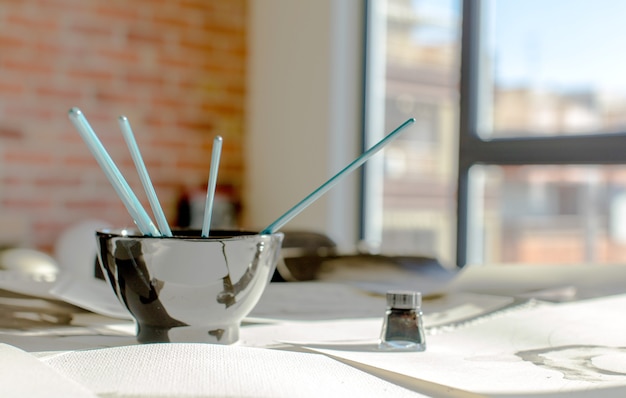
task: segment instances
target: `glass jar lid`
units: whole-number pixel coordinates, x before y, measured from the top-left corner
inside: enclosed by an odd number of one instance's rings
[[[413,291],[388,291],[386,295],[386,300],[388,308],[403,309],[412,309],[421,307],[421,293]]]

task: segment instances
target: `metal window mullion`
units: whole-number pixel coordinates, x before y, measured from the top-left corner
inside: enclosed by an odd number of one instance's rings
[[[460,150],[460,162],[467,167],[477,163],[494,164],[626,164],[626,134],[615,134],[617,135],[579,136],[568,136],[537,138],[526,138],[486,141],[473,137],[466,140]]]
[[[476,99],[478,98],[478,78],[479,54],[480,0],[462,0],[461,43],[460,99],[459,136],[459,149],[457,177],[457,198],[456,263],[457,267],[462,267],[466,264],[467,252],[468,214],[468,189],[470,164],[465,159],[468,155],[467,149],[476,137],[478,106]]]

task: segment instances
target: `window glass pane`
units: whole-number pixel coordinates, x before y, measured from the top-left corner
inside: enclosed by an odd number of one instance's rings
[[[529,166],[474,166],[470,173],[470,206],[472,212],[468,234],[468,264],[479,263],[571,264],[590,263],[623,263],[626,259],[626,166],[533,165]]]
[[[626,2],[622,0],[491,0],[482,2],[481,26],[479,135],[484,138],[496,138],[516,136],[610,133],[626,131],[626,57],[623,52],[626,47],[626,25],[623,21],[626,14]]]
[[[433,255],[446,264],[453,265],[455,257],[456,222],[455,215],[456,164],[458,135],[458,89],[460,54],[460,2],[456,0],[387,0],[380,3],[385,27],[383,45],[385,58],[383,100],[371,108],[373,113],[384,111],[384,131],[389,132],[410,117],[415,117],[417,122],[383,150],[382,174],[378,202],[382,208],[381,222],[376,225],[380,251],[387,254]],[[366,195],[365,201],[374,200],[370,195]]]

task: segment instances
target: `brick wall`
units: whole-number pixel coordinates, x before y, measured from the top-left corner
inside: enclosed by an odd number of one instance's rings
[[[82,110],[114,160],[148,210],[149,206],[117,123],[117,116],[124,114],[129,118],[145,162],[168,220],[173,225],[176,213],[176,200],[182,191],[205,184],[208,177],[212,139],[219,133],[224,139],[218,183],[240,188],[243,176],[242,143],[244,113],[246,43],[245,38],[246,0],[0,0],[0,246],[10,240],[49,251],[61,230],[82,220],[97,218],[119,226],[132,226],[132,220],[67,116],[67,111],[75,105]]]

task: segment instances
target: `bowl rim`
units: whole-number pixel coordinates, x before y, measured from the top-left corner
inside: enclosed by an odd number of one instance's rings
[[[242,229],[219,229],[211,230],[209,237],[201,237],[201,230],[190,228],[172,228],[173,236],[154,236],[144,235],[136,228],[128,227],[130,228],[100,228],[95,230],[96,236],[102,238],[123,238],[136,239],[167,240],[215,241],[234,240],[243,240],[253,237],[266,237],[271,236],[273,237],[284,236],[283,232],[276,232],[269,234],[264,234],[260,232]]]

